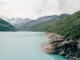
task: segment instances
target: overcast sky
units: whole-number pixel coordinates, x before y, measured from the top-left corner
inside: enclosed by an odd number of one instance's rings
[[[45,16],[50,15],[58,15],[64,13],[72,14],[73,13],[79,10],[80,10],[80,0],[0,0],[0,16],[5,16],[9,18],[13,17],[18,18],[16,17],[26,18],[35,19],[41,16],[44,16],[47,15]]]

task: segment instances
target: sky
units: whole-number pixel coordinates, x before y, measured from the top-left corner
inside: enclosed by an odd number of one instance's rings
[[[13,18],[21,17],[19,18],[24,18],[37,19],[38,17],[52,15],[57,15],[65,13],[70,14],[72,14],[77,11],[80,10],[80,0],[0,0],[0,16],[4,16],[10,18],[15,17]]]

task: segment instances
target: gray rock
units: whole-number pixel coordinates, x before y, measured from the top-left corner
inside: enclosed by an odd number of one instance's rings
[[[72,59],[78,59],[80,56],[80,39],[78,38],[72,39],[69,37],[64,39],[64,37],[55,33],[45,33],[45,36],[46,34],[49,39],[50,37],[50,40],[46,42],[45,41],[42,45],[42,50],[47,53],[49,54],[53,54],[51,53],[56,54],[54,53],[59,54],[66,57],[67,58]],[[74,58],[74,57],[75,57],[76,58]]]

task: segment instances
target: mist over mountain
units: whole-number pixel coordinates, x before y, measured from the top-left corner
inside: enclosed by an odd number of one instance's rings
[[[64,18],[70,15],[68,14],[62,14],[60,15],[55,15],[47,16],[39,17],[38,19],[32,20],[34,19],[24,18],[26,19],[20,18],[10,18],[10,19],[6,17],[2,16],[0,17],[3,19],[8,22],[12,25],[18,30],[25,31],[45,31],[53,25],[54,22],[55,24],[55,21],[62,19],[60,18]],[[45,26],[45,24],[46,24],[46,25]]]
[[[48,21],[56,18],[57,17],[59,16],[57,15],[52,15],[50,16],[43,16],[36,19],[24,18],[25,19],[21,18],[17,17],[19,18],[8,18],[4,16],[0,16],[0,18],[1,18],[10,23],[13,25],[18,24],[24,23],[34,20],[43,22],[41,21]],[[60,18],[61,18],[68,15],[69,14],[61,14]]]
[[[40,17],[37,19],[35,20],[40,21],[47,21],[57,18],[62,18],[70,15],[68,14],[60,14],[62,15],[58,15],[46,16]]]
[[[61,19],[62,18],[68,17],[70,15],[68,14],[60,14],[62,15],[57,15],[47,16],[39,17],[38,19],[29,21],[24,23],[18,24],[14,24],[14,25],[18,30],[25,31],[45,31],[50,27],[52,26],[55,20],[56,20],[56,21]],[[45,26],[45,24],[46,24],[46,25]],[[44,26],[44,27],[43,28],[43,26]],[[46,30],[46,28],[47,28],[47,29]]]
[[[3,19],[13,25],[18,24],[25,23],[31,21],[33,19],[25,18],[26,19],[20,18],[10,18],[10,19],[6,17],[0,17]]]
[[[20,18],[11,18],[13,19],[9,19],[8,22],[10,22],[12,25],[24,23],[31,21],[31,19],[27,18],[24,19]]]

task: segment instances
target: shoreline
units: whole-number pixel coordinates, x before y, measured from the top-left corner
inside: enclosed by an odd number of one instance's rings
[[[77,38],[73,40],[70,38],[69,37],[64,39],[64,36],[59,35],[55,33],[47,33],[49,32],[45,33],[47,32],[43,33],[50,39],[49,41],[42,43],[42,49],[45,53],[50,54],[58,54],[64,56],[64,57],[70,59],[68,60],[79,59],[80,57],[80,51],[79,53],[80,49],[80,37],[78,40]]]

